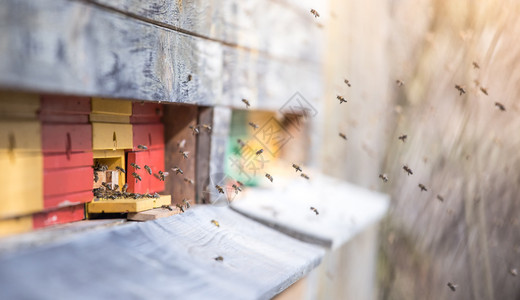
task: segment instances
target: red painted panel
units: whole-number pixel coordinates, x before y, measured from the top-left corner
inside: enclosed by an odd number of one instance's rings
[[[82,167],[66,169],[62,169],[44,170],[44,195],[57,195],[83,191],[88,191],[92,189],[93,185],[93,168],[89,166],[87,167]]]
[[[151,149],[160,149],[164,148],[164,125],[161,123],[157,124],[136,124],[132,125],[133,133],[133,151],[141,151],[137,148],[139,144],[140,145],[144,145]]]
[[[84,204],[80,204],[75,206],[65,207],[50,211],[38,213],[33,215],[33,225],[34,229],[43,228],[49,226],[83,220],[84,218]]]
[[[160,149],[156,150],[150,151],[151,166],[154,174],[158,174],[158,170],[164,171],[165,166],[164,149]],[[149,187],[150,193],[157,192],[161,192],[165,189],[164,181],[161,181],[154,176],[150,178],[150,183]]]
[[[89,115],[91,109],[91,105],[90,98],[88,97],[67,96],[61,95],[42,95],[41,102],[40,115],[44,115],[53,114],[53,115],[62,114]]]
[[[66,206],[74,205],[76,204],[89,202],[93,199],[93,195],[91,190],[85,191],[60,195],[44,196],[44,209]]]
[[[89,124],[69,124],[65,125],[47,124],[42,124],[42,149],[44,153],[55,152],[75,152],[92,151],[92,126]]]
[[[74,167],[89,166],[93,165],[93,152],[81,152],[79,153],[72,153],[68,154],[66,153],[62,153],[44,154],[44,169],[46,170],[68,168]]]
[[[150,175],[145,171],[144,165],[149,165],[151,161],[150,156],[150,151],[143,151],[141,152],[128,152],[127,161],[127,176],[128,192],[139,193],[145,193],[149,192],[150,178],[154,175]],[[141,177],[141,181],[135,179],[132,175],[133,172],[136,172]],[[134,163],[141,167],[141,169],[136,169],[130,165]]]
[[[132,108],[132,116],[130,117],[130,121],[132,124],[137,123],[159,123],[161,118],[163,114],[163,108],[162,104],[152,103],[146,103],[134,102]]]
[[[45,115],[40,115],[39,118],[43,123],[71,123],[76,124],[89,123],[89,116],[87,115],[62,115],[47,114]]]

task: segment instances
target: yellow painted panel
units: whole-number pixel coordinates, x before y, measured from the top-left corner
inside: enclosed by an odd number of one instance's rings
[[[87,204],[87,209],[88,213],[115,213],[138,212],[148,210],[154,208],[154,199],[150,198],[140,199],[134,200],[136,199],[123,198],[125,199],[105,200],[106,199],[95,200]]]
[[[154,199],[154,208],[158,208],[164,205],[171,205],[171,195],[161,195],[161,197],[157,199]]]
[[[130,116],[132,113],[132,101],[112,99],[100,98],[92,98],[91,102],[92,106],[92,113],[96,114],[99,113],[104,114],[119,115]]]
[[[34,94],[18,92],[0,91],[0,118],[21,118],[31,118],[36,119],[37,115],[37,112],[40,107],[40,98],[38,94]]]
[[[114,150],[119,149],[131,149],[133,146],[133,140],[132,125],[128,124],[97,123],[92,123],[93,135],[93,149],[96,150],[110,149]]]
[[[33,220],[32,216],[24,216],[26,217],[14,218],[10,219],[0,220],[0,237],[6,236],[8,235],[21,233],[31,231],[33,228]]]
[[[21,152],[41,152],[41,127],[38,121],[0,121],[0,153]]]
[[[130,123],[130,116],[113,115],[103,114],[99,114],[95,113],[97,114],[90,114],[90,122],[97,122],[116,123]]]
[[[2,191],[2,196],[0,199],[0,218],[21,215],[39,211],[43,209],[43,159],[41,153],[22,153],[16,151],[9,153],[0,153],[0,164],[1,168],[0,177],[0,191]]]

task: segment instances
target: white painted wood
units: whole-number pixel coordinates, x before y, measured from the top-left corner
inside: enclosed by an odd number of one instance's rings
[[[134,222],[112,228],[79,234],[35,248],[0,256],[0,289],[4,299],[204,299],[268,299],[277,294],[306,274],[318,264],[324,254],[324,249],[294,239],[251,220],[227,208],[219,208],[212,206],[197,206],[182,214],[149,222]],[[210,222],[214,219],[219,222],[220,228]],[[224,261],[215,261],[217,256],[222,256]]]
[[[388,196],[362,188],[346,182],[319,174],[309,174],[312,178],[308,181],[300,177],[299,172],[295,179],[283,180],[283,178],[277,178],[277,184],[267,189],[248,189],[231,204],[233,209],[263,223],[304,241],[315,243],[336,249],[347,242],[357,234],[383,217],[387,210],[389,203]],[[314,207],[319,211],[317,216],[309,207]]]

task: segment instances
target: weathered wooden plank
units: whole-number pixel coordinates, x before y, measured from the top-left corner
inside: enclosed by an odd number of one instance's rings
[[[310,174],[310,180],[303,179],[297,173],[297,179],[279,183],[271,189],[247,189],[240,198],[232,203],[232,208],[239,212],[301,240],[326,246],[336,249],[360,232],[383,217],[389,204],[388,196],[375,192],[335,179],[318,174]],[[318,215],[313,211],[310,207],[317,208]]]
[[[0,257],[0,288],[4,298],[75,299],[109,298],[116,299],[143,298],[164,299],[267,299],[279,293],[307,273],[319,263],[324,253],[322,248],[298,241],[266,227],[226,208],[218,208],[210,206],[199,206],[179,215],[148,222],[131,223],[121,226],[74,235],[54,243],[49,243],[35,249],[26,249],[22,252],[11,252]],[[211,223],[212,219],[219,220],[220,228]],[[219,256],[223,257],[222,262],[214,259]]]
[[[222,52],[220,43],[194,37],[111,12],[98,6],[80,1],[58,0],[33,1],[29,0],[0,0],[0,8],[0,87],[18,89],[118,98],[211,104],[218,100],[221,90]],[[192,79],[188,81],[188,75],[192,75]]]
[[[150,210],[134,213],[130,213],[127,215],[127,219],[133,221],[148,221],[173,216],[173,215],[181,213],[180,209],[176,207],[172,207],[171,210],[166,208],[158,208]]]
[[[249,51],[258,52],[265,52],[271,56],[283,59],[291,59],[320,62],[324,38],[323,21],[327,19],[323,4],[312,1],[271,1],[255,0],[245,1],[233,0],[211,1],[200,0],[192,1],[178,1],[158,0],[150,1],[128,0],[88,0],[88,2],[95,3],[138,19],[208,39],[216,40],[233,47],[245,48]],[[321,18],[316,19],[309,13],[312,7],[322,12]]]

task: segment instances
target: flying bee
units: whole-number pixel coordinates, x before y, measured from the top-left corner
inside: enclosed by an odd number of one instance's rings
[[[456,291],[457,285],[450,282],[448,282],[447,285],[454,293]]]
[[[310,12],[313,16],[314,15],[315,18],[320,17],[319,13],[314,9],[311,9]]]
[[[142,179],[140,175],[139,175],[135,172],[133,172],[132,175],[136,180],[136,183],[139,181],[137,180],[142,181]]]
[[[190,184],[194,184],[194,180],[188,178],[184,178],[184,181]]]
[[[273,177],[268,173],[266,173],[265,177],[268,178],[272,183],[273,181]]]
[[[444,198],[440,195],[436,195],[438,196],[436,197],[439,201],[444,202]]]
[[[160,170],[157,172],[159,173],[159,177],[158,179],[162,181],[166,180],[165,179],[165,177],[169,176],[169,172],[164,172]]]
[[[161,208],[167,209],[171,211],[173,211],[172,207],[169,205],[162,205]]]
[[[134,163],[130,163],[130,165],[136,169],[140,169],[142,168],[138,165]]]
[[[345,134],[343,133],[339,133],[339,136],[345,140],[347,140],[347,138]]]
[[[183,206],[179,204],[176,204],[176,207],[179,208],[182,213],[186,212],[185,211]]]
[[[212,130],[212,129],[211,125],[205,124],[204,124],[200,125],[200,126],[205,129],[209,132],[213,131]]]
[[[348,102],[347,101],[343,96],[339,95],[337,95],[337,98],[340,102],[340,104]]]
[[[238,181],[237,180],[237,184],[241,186],[245,186],[244,185],[242,182]]]
[[[222,261],[225,259],[221,256],[217,256],[219,257],[215,257],[214,260],[217,261]]]
[[[309,180],[309,176],[304,173],[301,173],[301,177],[305,178],[305,179]]]
[[[97,171],[94,171],[94,182],[97,183],[99,179],[99,177]]]
[[[164,180],[161,176],[160,174],[154,173],[153,176],[159,180],[162,181]]]
[[[404,82],[398,79],[397,81],[396,79],[396,85],[400,87],[404,85]]]
[[[147,165],[145,165],[144,168],[148,173],[150,175],[152,175],[152,171],[151,167],[150,167]]]
[[[188,82],[192,80],[192,76],[190,73],[187,78],[187,80]]]
[[[215,220],[211,220],[211,224],[212,222],[216,227],[220,227],[220,226],[219,222]]]
[[[404,164],[403,169],[408,175],[413,175],[413,173],[411,169],[406,165],[405,166]]]
[[[345,85],[346,83],[348,87],[351,87],[351,85],[348,79],[345,79],[344,81]]]
[[[455,88],[459,91],[459,95],[465,94],[466,92],[466,91],[463,86],[457,85],[455,85]]]
[[[426,186],[420,183],[418,185],[419,189],[420,187],[421,192],[424,191],[428,191],[426,187],[424,187]]]
[[[179,151],[180,155],[181,153],[184,159],[188,159],[189,152],[187,151]]]
[[[190,125],[189,127],[192,131],[192,135],[196,135],[200,133],[200,132],[197,126],[194,126]]]
[[[388,178],[386,174],[379,174],[379,178],[382,179],[383,182],[388,182]]]
[[[242,101],[246,106],[246,108],[250,108],[250,104],[248,100],[244,99],[242,99]]]
[[[148,147],[144,145],[138,145],[137,148],[143,150],[148,150]]]
[[[236,185],[238,184],[233,184],[232,187],[235,191],[235,194],[238,194],[239,190],[241,193],[242,189],[238,186]]]
[[[183,173],[182,169],[181,169],[176,166],[173,168],[170,169],[175,172],[177,176],[179,173],[182,174],[183,174]]]
[[[399,136],[398,139],[402,141],[403,143],[406,142],[407,136],[408,135],[401,135],[403,136]]]
[[[480,69],[480,67],[478,63],[474,61],[473,63],[472,63],[474,68],[476,69]]]
[[[487,97],[488,94],[487,89],[483,87],[480,87],[480,91],[486,95]]]
[[[191,207],[190,200],[188,200],[184,198],[182,201],[183,201],[184,205],[186,208],[187,209],[189,209]]]
[[[128,184],[126,183],[125,183],[122,188],[122,192],[125,193],[126,193],[128,188]]]
[[[224,194],[224,189],[220,186],[219,185],[215,185],[215,187],[218,191],[218,193]]]
[[[263,153],[264,151],[265,150],[261,149],[257,151],[256,154],[257,155],[259,155]]]
[[[505,111],[506,110],[504,105],[498,102],[495,102],[495,106],[497,106],[501,111]]]
[[[184,148],[186,143],[186,139],[184,139],[180,141],[177,143],[177,145],[179,148]]]
[[[511,275],[516,277],[518,274],[518,272],[516,268],[513,268],[509,270],[509,271]]]
[[[237,143],[239,144],[241,148],[245,147],[246,144],[240,139],[237,139]]]
[[[300,166],[296,164],[293,163],[292,166],[295,170],[297,173],[298,171],[302,172],[302,170]]]
[[[125,168],[124,170],[122,167],[118,166],[114,167],[117,168],[115,169],[121,172],[121,173],[126,174]]]
[[[259,128],[260,127],[256,124],[252,122],[247,123],[255,130]]]
[[[317,215],[319,215],[319,213],[317,209],[313,207],[310,207],[311,212],[312,211]]]

